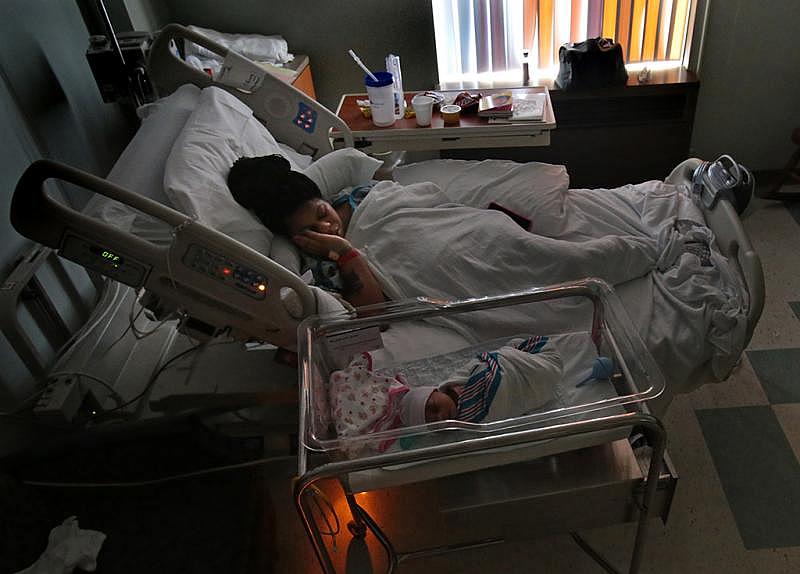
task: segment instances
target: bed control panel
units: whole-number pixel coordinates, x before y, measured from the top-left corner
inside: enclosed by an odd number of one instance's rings
[[[266,298],[268,281],[266,277],[253,269],[238,263],[227,257],[222,256],[196,244],[191,244],[181,260],[186,266],[195,271],[204,274],[220,281],[255,299],[262,299]]]
[[[64,238],[59,254],[64,257],[86,267],[127,285],[137,288],[143,285],[149,271],[150,267],[122,254],[115,250],[87,239],[67,233]]]
[[[298,112],[293,121],[294,124],[305,131],[310,134],[314,132],[317,118],[317,112],[303,102],[299,102]]]

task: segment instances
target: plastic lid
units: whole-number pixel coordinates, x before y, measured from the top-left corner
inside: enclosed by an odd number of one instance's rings
[[[384,72],[373,72],[374,76],[377,78],[377,82],[373,80],[369,76],[365,76],[365,85],[369,87],[382,87],[393,84],[393,77],[391,73],[383,71]]]

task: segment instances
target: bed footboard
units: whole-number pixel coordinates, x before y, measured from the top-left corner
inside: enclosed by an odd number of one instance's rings
[[[740,219],[731,203],[727,201],[718,201],[712,209],[703,209],[708,226],[713,232],[721,252],[734,263],[742,278],[748,291],[747,328],[746,345],[750,339],[763,309],[765,292],[763,272],[759,256],[754,250]],[[687,186],[691,189],[692,176],[696,168],[703,162],[698,158],[690,158],[678,165],[665,180],[668,183]]]

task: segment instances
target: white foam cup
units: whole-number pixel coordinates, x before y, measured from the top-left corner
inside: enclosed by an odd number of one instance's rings
[[[411,102],[415,112],[417,125],[422,126],[428,126],[431,124],[432,112],[434,101],[432,97],[422,94],[418,94],[413,97]]]

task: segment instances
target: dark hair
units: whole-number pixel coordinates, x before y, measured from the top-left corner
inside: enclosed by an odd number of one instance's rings
[[[282,156],[276,155],[239,158],[232,166],[227,178],[227,182],[232,195],[239,204],[253,211],[270,230],[277,234],[288,235],[286,220],[308,201],[322,197],[319,187],[304,174],[292,170],[289,161]]]

